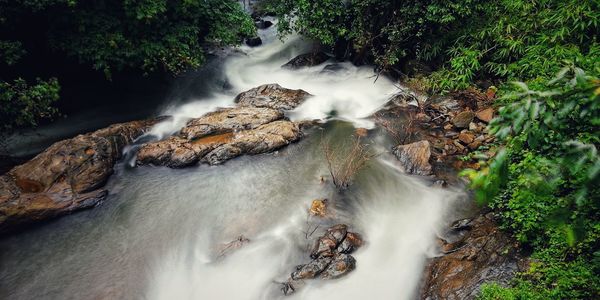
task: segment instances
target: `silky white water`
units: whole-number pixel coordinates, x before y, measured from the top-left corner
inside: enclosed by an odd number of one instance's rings
[[[396,90],[391,81],[381,76],[377,81],[371,68],[330,61],[318,66],[293,71],[281,69],[282,65],[294,56],[310,50],[314,46],[295,36],[283,42],[276,39],[274,28],[260,31],[265,45],[255,48],[242,47],[226,56],[221,63],[222,73],[214,78],[193,77],[185,84],[208,86],[206,96],[176,99],[161,112],[174,117],[155,126],[144,139],[162,139],[179,130],[188,120],[220,107],[232,106],[236,93],[267,83],[277,83],[284,87],[304,90],[314,95],[287,116],[294,120],[323,119],[321,127],[309,130],[301,141],[271,154],[240,157],[218,166],[203,165],[182,169],[118,164],[107,186],[111,192],[102,205],[91,210],[76,213],[0,241],[0,299],[322,299],[412,299],[416,298],[426,258],[435,255],[435,239],[464,195],[458,190],[432,188],[426,180],[405,175],[398,167],[395,158],[387,152],[389,141],[375,129],[366,140],[379,155],[357,175],[347,192],[337,192],[329,180],[322,184],[319,177],[327,178],[328,172],[320,144],[324,138],[339,143],[338,150],[358,126],[371,128],[375,125],[366,118],[383,105]],[[327,227],[337,223],[344,223],[364,237],[365,245],[353,254],[357,261],[356,270],[339,280],[311,280],[293,295],[285,297],[280,289],[296,265],[310,262],[307,249]],[[331,218],[323,220],[308,217],[308,207],[315,198],[329,198]],[[251,241],[221,257],[221,251],[240,235]],[[312,236],[307,237],[307,227],[320,225]],[[337,65],[336,71],[324,70],[330,64]]]

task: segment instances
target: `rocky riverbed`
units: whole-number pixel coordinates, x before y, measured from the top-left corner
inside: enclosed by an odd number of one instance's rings
[[[298,141],[306,134],[303,130],[308,123],[287,119],[288,112],[297,108],[313,96],[302,89],[289,89],[273,83],[255,87],[239,94],[231,106],[219,108],[190,120],[176,133],[162,140],[143,142],[148,139],[136,140],[162,119],[156,119],[123,123],[56,143],[31,160],[12,169],[0,178],[0,233],[6,233],[82,209],[93,207],[106,198],[109,191],[105,185],[127,145],[136,144],[135,166],[149,165],[182,168],[201,164],[216,165],[239,156],[271,152]],[[486,126],[494,115],[493,94],[468,91],[441,97],[428,97],[412,92],[403,91],[394,96],[372,119],[394,140],[394,146],[387,150],[397,158],[397,164],[407,173],[440,183],[433,188],[460,184],[455,171],[466,167],[477,168],[481,166],[468,154],[475,152],[488,156],[494,156],[493,136],[489,135]],[[436,257],[429,259],[419,296],[423,299],[473,299],[481,284],[488,281],[507,283],[516,272],[522,269],[526,261],[517,251],[517,244],[498,229],[492,214],[482,213],[471,218],[454,223],[439,237]],[[327,226],[294,270],[289,270],[282,284],[284,294],[292,294],[314,279],[335,279],[340,278],[367,263],[355,258],[355,251],[373,251],[367,247],[359,248],[372,237],[352,231],[333,216]],[[330,59],[324,53],[300,55],[283,66],[287,70],[313,67]],[[253,245],[254,241],[240,235],[219,257],[226,257],[237,251]],[[311,212],[318,215],[324,214],[325,201],[311,207]],[[367,139],[373,130],[358,129],[356,135]]]

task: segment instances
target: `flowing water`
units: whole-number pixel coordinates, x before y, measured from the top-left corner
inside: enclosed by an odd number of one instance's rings
[[[338,143],[338,150],[354,131],[354,127],[374,127],[365,118],[382,106],[396,89],[390,81],[381,77],[376,82],[372,69],[334,62],[335,68],[322,65],[295,71],[280,69],[281,65],[296,55],[311,49],[311,44],[294,36],[284,43],[276,39],[274,29],[260,31],[265,45],[257,48],[241,48],[223,57],[221,71],[209,78],[191,75],[179,85],[183,87],[198,85],[208,88],[203,98],[186,98],[183,90],[180,99],[163,110],[174,119],[156,125],[144,139],[161,139],[180,129],[189,118],[197,117],[218,107],[233,105],[233,96],[242,91],[266,83],[277,83],[288,88],[302,88],[315,96],[288,115],[292,119],[324,119],[319,128],[309,130],[304,139],[275,153],[237,158],[219,166],[199,166],[176,170],[160,167],[132,167],[130,157],[117,165],[108,185],[111,193],[99,207],[64,217],[27,231],[0,240],[0,299],[322,299],[415,299],[426,258],[434,255],[435,237],[465,197],[460,190],[432,188],[422,179],[404,175],[388,152],[390,144],[383,135],[376,133],[367,138],[374,152],[381,153],[359,173],[347,191],[338,194],[330,182],[321,183],[320,177],[329,175],[320,144],[323,139]],[[280,283],[286,280],[295,265],[308,262],[307,246],[328,226],[339,222],[348,224],[367,241],[355,254],[357,269],[339,280],[311,281],[293,296],[283,296]],[[314,198],[330,198],[332,218],[323,220],[308,218],[307,209]],[[228,244],[240,236],[250,239],[249,243],[221,255]],[[318,225],[319,229],[310,237],[307,228]]]

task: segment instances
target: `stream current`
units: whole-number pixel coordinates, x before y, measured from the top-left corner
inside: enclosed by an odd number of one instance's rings
[[[358,127],[374,128],[374,124],[366,118],[380,108],[397,89],[391,81],[380,76],[376,82],[372,68],[334,62],[294,71],[280,68],[289,59],[312,49],[313,45],[297,37],[291,37],[284,42],[277,40],[275,28],[259,31],[265,45],[255,48],[242,47],[228,53],[220,62],[222,71],[212,77],[188,76],[177,85],[182,88],[198,85],[210,88],[204,97],[179,99],[163,109],[163,115],[173,115],[172,119],[156,125],[143,139],[162,139],[179,130],[188,120],[220,107],[232,106],[236,93],[267,83],[277,83],[286,88],[302,89],[314,95],[298,108],[288,113],[291,120],[323,119],[318,128],[308,130],[302,140],[274,153],[240,157],[218,166],[200,165],[184,169],[145,166],[133,167],[131,154],[115,166],[115,173],[107,184],[110,194],[99,207],[63,217],[26,231],[0,240],[0,299],[373,299],[414,299],[417,295],[426,259],[435,255],[436,237],[466,199],[462,190],[432,188],[426,180],[404,174],[388,151],[393,144],[376,130],[366,140],[379,155],[370,161],[368,167],[358,173],[349,189],[338,193],[329,180],[324,183],[319,178],[329,176],[321,145],[323,139],[331,140],[340,149]],[[284,296],[280,288],[296,265],[309,262],[307,249],[328,225],[344,223],[363,236],[366,244],[353,255],[358,263],[355,271],[337,280],[314,280],[290,296]],[[307,212],[312,199],[329,198],[331,218],[316,222],[309,219]],[[227,244],[241,236],[251,241],[223,256],[219,255]],[[307,227],[318,224],[320,228],[310,237],[307,233]]]

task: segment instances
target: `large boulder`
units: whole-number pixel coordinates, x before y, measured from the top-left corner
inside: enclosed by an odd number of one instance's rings
[[[6,175],[0,177],[0,233],[16,229],[18,225],[40,221],[93,206],[106,197],[107,191],[102,188],[112,173],[114,164],[121,157],[124,146],[130,143],[159,120],[136,121],[113,125],[107,128],[58,142],[54,144],[31,160],[10,170]]]
[[[431,154],[429,141],[425,140],[405,145],[400,145],[394,148],[393,152],[404,168],[407,173],[426,176],[432,174],[432,167],[429,162]]]
[[[456,222],[452,229],[455,234],[459,234],[463,237],[452,243],[443,242],[442,250],[444,255],[431,260],[426,270],[423,286],[421,292],[421,299],[433,300],[442,299],[455,300],[472,299],[476,298],[482,284],[486,282],[496,282],[505,286],[526,264],[519,254],[517,244],[498,228],[490,214],[480,216],[473,220],[463,220]]]
[[[312,53],[307,53],[299,55],[292,59],[288,62],[282,66],[282,68],[291,69],[297,69],[305,67],[310,67],[318,65],[323,63],[331,58],[325,53],[323,52],[310,52]]]
[[[283,118],[284,114],[281,111],[269,108],[248,106],[246,107],[239,107],[223,109],[209,113],[199,118],[193,119],[187,123],[180,133],[181,137],[185,138],[189,140],[200,138],[205,136],[243,130],[254,129],[257,127]]]
[[[201,162],[215,165],[243,154],[258,154],[272,151],[287,145],[299,139],[303,135],[298,123],[285,120],[279,120],[264,124],[253,129],[215,134],[191,140],[178,136],[173,136],[165,140],[144,144],[139,150],[137,157],[138,164],[147,164],[160,165],[177,168],[189,166]]]
[[[189,166],[201,162],[212,164],[219,164],[227,160],[243,154],[258,154],[275,150],[299,139],[302,135],[300,124],[286,120],[283,111],[292,109],[301,104],[310,94],[302,90],[293,90],[284,88],[276,84],[266,84],[241,93],[235,99],[237,107],[220,109],[189,121],[179,133],[164,140],[145,144],[140,147],[137,157],[137,164],[148,164],[166,166],[176,168]]]
[[[294,90],[281,87],[279,84],[265,84],[241,93],[235,98],[235,102],[242,106],[249,106],[282,110],[290,110],[295,108],[304,102],[307,98],[311,96],[310,94],[303,90]]]

